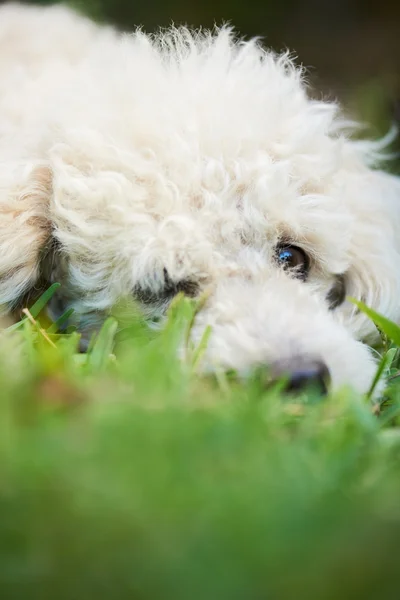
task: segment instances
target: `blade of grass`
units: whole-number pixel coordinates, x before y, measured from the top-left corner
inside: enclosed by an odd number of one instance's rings
[[[211,326],[207,326],[204,331],[200,341],[193,353],[192,360],[192,369],[196,370],[207,348],[208,343],[212,330]]]
[[[29,311],[32,317],[35,319],[45,307],[60,286],[60,283],[54,283],[48,288],[32,306]]]
[[[41,336],[54,348],[56,348],[56,346],[54,343],[49,337],[47,333],[33,317],[29,310],[25,308],[23,311],[27,318],[36,329]]]
[[[203,309],[210,295],[209,291],[205,291],[198,300],[194,302],[193,307],[193,311],[190,319],[187,326],[185,340],[185,348],[189,348],[190,343],[190,338],[197,314]]]
[[[386,368],[389,363],[390,356],[387,352],[382,358],[380,362],[374,378],[370,387],[369,391],[368,391],[366,396],[368,400],[370,400],[376,387],[382,376]]]
[[[48,334],[53,334],[58,332],[64,323],[66,323],[71,315],[74,313],[74,309],[72,308],[62,314],[47,330]]]
[[[29,310],[30,315],[35,319],[37,318],[41,311],[42,311],[53,296],[60,286],[60,283],[54,283],[47,289],[33,305]],[[22,320],[6,329],[9,331],[13,331],[21,327],[23,322],[26,321],[27,317],[24,317]]]
[[[397,345],[400,346],[400,327],[382,315],[372,309],[368,307],[362,302],[351,297],[348,297],[348,300],[356,306],[365,314],[382,330],[385,335]]]
[[[94,371],[100,370],[106,366],[109,361],[109,358],[112,352],[114,340],[118,327],[116,319],[109,317],[104,323],[96,338],[96,340],[88,356],[87,364],[90,369]]]

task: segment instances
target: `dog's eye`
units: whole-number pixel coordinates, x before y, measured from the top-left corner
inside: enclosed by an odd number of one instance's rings
[[[169,302],[175,296],[179,293],[182,293],[189,297],[194,297],[199,293],[200,287],[198,283],[188,278],[175,281],[171,279],[166,269],[164,269],[164,285],[157,290],[147,286],[136,285],[133,291],[135,297],[142,303],[146,305],[156,304]]]
[[[280,267],[286,270],[293,270],[300,278],[305,279],[308,273],[310,261],[306,253],[299,247],[291,245],[279,245],[276,250],[276,259]]]

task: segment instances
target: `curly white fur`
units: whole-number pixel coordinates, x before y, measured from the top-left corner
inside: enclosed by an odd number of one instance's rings
[[[338,274],[345,277],[347,294],[355,296],[396,322],[400,320],[399,220],[400,180],[373,168],[377,153],[376,143],[350,141],[347,124],[334,103],[309,99],[302,74],[288,55],[278,56],[262,48],[258,41],[237,42],[228,27],[211,33],[174,29],[150,37],[139,30],[128,36],[95,24],[63,7],[40,8],[9,4],[0,8],[0,303],[12,307],[44,277],[49,282],[62,279],[61,306],[73,306],[82,319],[82,330],[94,315],[104,316],[120,297],[143,291],[152,299],[148,312],[156,314],[166,283],[192,282],[211,293],[207,306],[199,316],[195,337],[208,322],[213,328],[208,359],[225,367],[243,369],[300,353],[325,360],[335,386],[347,383],[364,392],[369,386],[376,367],[364,342],[376,339],[375,327],[347,301],[330,312],[326,298]],[[277,243],[283,239],[304,249],[311,258],[310,275],[305,283],[280,270],[273,256]]]

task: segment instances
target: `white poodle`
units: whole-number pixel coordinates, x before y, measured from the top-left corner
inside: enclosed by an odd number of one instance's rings
[[[380,155],[377,143],[350,141],[349,126],[333,103],[309,99],[302,72],[287,55],[279,56],[263,49],[257,41],[237,42],[227,27],[213,33],[173,29],[150,37],[140,31],[125,36],[108,27],[101,27],[63,7],[37,8],[8,3],[0,8],[0,302],[9,312],[54,281],[62,282],[61,293],[51,309],[55,315],[69,307],[76,309],[84,333],[104,318],[119,298],[133,294],[150,319],[161,316],[178,290],[194,297],[208,290],[208,301],[199,315],[192,335],[198,340],[207,324],[212,327],[206,363],[247,373],[253,366],[264,365],[273,375],[288,371],[294,388],[310,380],[325,381],[328,371],[334,388],[347,383],[362,393],[370,386],[376,366],[367,345],[378,337],[374,325],[344,298],[351,294],[395,321],[400,321],[400,180],[374,168]]]

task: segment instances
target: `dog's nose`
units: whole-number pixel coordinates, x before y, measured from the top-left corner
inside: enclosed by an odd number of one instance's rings
[[[289,360],[283,360],[273,363],[270,368],[270,375],[274,381],[281,378],[286,379],[285,391],[292,392],[299,392],[312,389],[324,395],[327,394],[330,377],[329,371],[327,367],[322,361],[299,357],[295,357]]]

